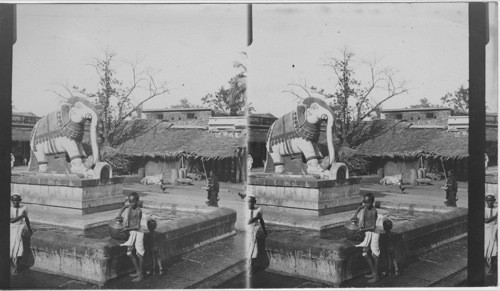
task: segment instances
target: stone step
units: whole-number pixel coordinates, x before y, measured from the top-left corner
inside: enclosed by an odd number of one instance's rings
[[[247,271],[248,261],[247,259],[241,259],[241,260],[221,271],[199,282],[187,287],[189,289],[208,289],[216,287]]]
[[[341,226],[352,218],[354,214],[354,210],[345,211],[333,214],[319,216],[308,216],[286,213],[279,211],[266,210],[264,207],[263,214],[264,220],[266,223],[283,226],[288,226],[322,231]],[[377,209],[378,215],[380,219],[389,212],[385,209]],[[377,222],[378,227],[382,227],[382,221],[379,219]]]
[[[28,205],[28,214],[30,221],[37,223],[47,224],[55,226],[66,227],[83,230],[89,229],[108,224],[112,220],[118,215],[118,210],[113,210],[95,213],[87,215],[76,215],[70,212],[62,212],[50,211],[42,207],[37,207],[34,205]]]

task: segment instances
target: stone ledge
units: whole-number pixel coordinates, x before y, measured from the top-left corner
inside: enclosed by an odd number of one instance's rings
[[[345,183],[340,183],[335,180],[319,179],[315,178],[310,175],[303,176],[299,175],[291,175],[269,174],[251,174],[248,178],[248,185],[276,186],[281,187],[290,187],[313,188],[320,188],[335,187],[355,184],[359,184],[362,178],[360,177],[351,177],[344,182]]]
[[[44,228],[34,224],[34,228],[40,227],[31,238],[31,248],[34,258],[34,269],[45,272],[52,273],[102,285],[108,280],[131,271],[132,267],[130,259],[126,255],[126,248],[118,245],[123,241],[118,241],[106,236],[88,237],[83,235],[81,231],[64,227],[54,227]],[[184,253],[205,244],[235,234],[234,225],[236,218],[236,212],[230,209],[218,208],[209,213],[201,214],[195,216],[159,224],[157,229],[160,258],[164,260]],[[145,229],[145,240],[149,239],[148,231]]]
[[[38,197],[46,197],[51,199],[76,200],[86,200],[95,199],[113,196],[123,196],[123,184],[114,184],[85,187],[73,187],[57,185],[20,184],[11,183],[11,189],[18,192],[23,195],[28,195],[32,194]],[[25,200],[23,196],[23,201]]]
[[[35,205],[51,206],[53,207],[68,208],[79,209],[83,211],[88,208],[92,208],[116,204],[122,204],[126,196],[120,195],[102,197],[90,199],[71,199],[57,198],[42,196],[36,196],[36,194],[21,193],[24,203]]]
[[[442,206],[436,206],[424,205],[405,203],[397,203],[399,204],[389,202],[381,201],[375,201],[375,208],[393,209],[398,210],[403,210],[411,212],[415,211],[420,212],[444,213],[446,213],[458,209],[464,209],[462,208],[453,208]],[[459,210],[462,211],[464,210]]]
[[[114,184],[123,183],[125,177],[115,177],[108,179],[104,180],[100,179],[96,179],[80,178],[72,176],[56,175],[52,175],[48,174],[42,175],[35,173],[28,174],[11,174],[11,183],[18,184],[27,184],[42,185],[57,186],[80,187],[88,187],[106,185]]]
[[[267,228],[271,231],[266,242],[266,249],[271,259],[270,270],[294,276],[304,277],[310,280],[332,284],[337,287],[344,281],[363,274],[369,270],[365,260],[361,255],[361,248],[356,248],[354,243],[344,238],[322,238],[317,232],[310,230],[304,230],[292,227],[286,228],[276,228],[271,225]],[[467,232],[467,209],[455,209],[445,213],[437,213],[428,218],[420,219],[416,221],[399,223],[393,228],[398,240],[397,251],[403,260],[421,252],[438,246],[445,242],[463,237]],[[381,254],[381,262],[384,262],[385,253]]]

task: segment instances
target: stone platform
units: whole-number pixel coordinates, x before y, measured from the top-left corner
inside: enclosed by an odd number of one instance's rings
[[[362,199],[359,195],[360,190],[359,185],[361,178],[353,177],[341,182],[332,180],[320,179],[311,175],[289,175],[267,174],[253,174],[249,177],[247,192],[255,196],[259,207],[263,209],[266,218],[271,224],[296,227],[322,231],[326,230],[346,221],[344,212],[356,209]]]
[[[126,255],[126,248],[118,245],[124,241],[118,241],[110,238],[106,228],[96,228],[97,231],[84,234],[81,230],[66,227],[33,223],[33,226],[38,229],[31,238],[31,254],[33,258],[32,268],[39,271],[61,275],[84,281],[103,285],[109,280],[132,271],[133,267],[130,260]],[[158,220],[158,225],[160,258],[164,260],[187,252],[203,245],[234,234],[234,224],[236,220],[236,211],[223,208],[196,207],[188,205],[160,204],[144,202],[144,214],[156,210],[174,217],[181,212],[191,212],[190,216],[171,219]],[[107,217],[107,222],[115,218],[117,211],[110,211],[111,216]],[[147,246],[148,232],[146,228],[145,242]],[[146,264],[151,262],[146,252]]]
[[[123,195],[123,177],[115,177],[108,179],[89,179],[66,175],[34,173],[21,173],[11,175],[11,189],[20,193],[23,200],[23,204],[27,205],[29,210],[40,213],[45,215],[29,215],[34,222],[38,222],[59,225],[66,222],[66,218],[72,223],[64,225],[75,228],[84,229],[96,223],[102,212],[119,209],[122,205],[125,198]],[[86,217],[93,214],[97,214],[92,217]],[[42,217],[42,221],[37,219]]]
[[[357,242],[348,241],[344,236],[342,227],[335,228],[326,233],[292,227],[279,226],[271,224],[268,228],[270,233],[266,241],[266,249],[270,258],[270,271],[292,276],[305,278],[318,282],[339,287],[341,282],[363,274],[369,271],[366,261],[361,255],[362,249],[354,247]],[[427,210],[426,215],[413,221],[401,222],[396,221],[393,230],[400,242],[397,246],[397,251],[401,262],[417,254],[433,248],[450,241],[466,236],[467,232],[467,209],[458,208],[452,209],[444,207],[440,208],[434,207]],[[379,211],[405,210],[411,213],[416,205],[403,205],[379,204]],[[382,267],[385,261],[383,249],[381,256]],[[268,217],[264,213],[264,218],[269,222]],[[425,206],[419,208],[425,211]]]
[[[251,193],[256,197],[258,206],[262,208],[266,226],[270,233],[266,241],[266,250],[270,258],[270,271],[296,277],[300,277],[338,287],[344,281],[360,275],[368,271],[368,266],[361,254],[363,249],[354,247],[358,242],[353,242],[346,239],[344,225],[353,215],[355,210],[362,200],[359,185],[361,178],[349,178],[341,182],[305,175],[256,174],[249,177],[247,193]],[[405,259],[443,243],[465,236],[467,232],[467,209],[440,207],[430,207],[412,204],[394,204],[377,201],[375,205],[378,209],[377,228],[381,230],[383,217],[393,220],[397,244],[396,248],[401,260]],[[381,262],[386,261],[382,250]],[[382,233],[381,243],[384,237]]]

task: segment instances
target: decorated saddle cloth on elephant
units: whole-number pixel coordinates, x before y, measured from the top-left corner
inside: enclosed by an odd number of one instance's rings
[[[36,126],[33,132],[35,145],[55,138],[64,136],[77,141],[82,141],[84,133],[84,124],[72,122],[69,115],[70,105],[64,103],[58,110],[50,113],[38,121]],[[36,146],[32,149],[36,152]]]
[[[297,109],[286,114],[274,122],[268,133],[268,138],[270,145],[270,152],[272,152],[272,146],[296,138],[301,138],[315,143],[318,142],[320,134],[320,124],[312,124],[306,121],[305,112],[306,108],[300,104]]]

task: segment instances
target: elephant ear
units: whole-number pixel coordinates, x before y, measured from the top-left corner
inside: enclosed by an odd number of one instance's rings
[[[57,113],[57,122],[60,129],[64,128],[68,123],[70,120],[69,113],[71,106],[67,103],[62,103]]]
[[[303,126],[306,121],[305,110],[306,112],[306,106],[302,105],[298,105],[296,111],[297,112],[296,117],[296,124],[297,128],[299,128]]]

